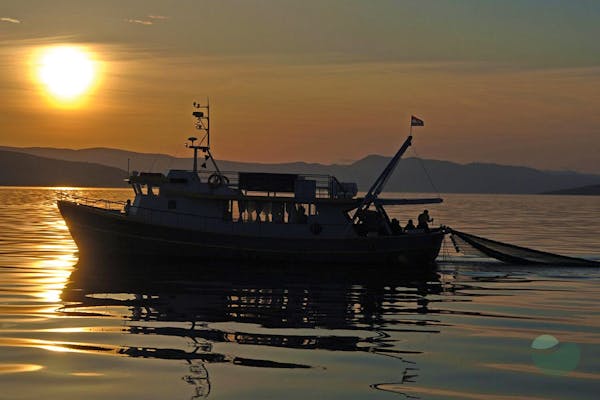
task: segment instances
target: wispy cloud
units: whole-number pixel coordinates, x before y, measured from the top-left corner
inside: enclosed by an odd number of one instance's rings
[[[136,24],[145,25],[153,25],[157,23],[168,19],[169,17],[168,16],[160,15],[147,15],[145,18],[141,19],[126,19],[127,22]]]
[[[155,24],[153,22],[148,20],[132,19],[127,19],[126,21],[130,23],[132,23],[144,25],[151,25]]]
[[[6,22],[15,24],[19,24],[22,22],[19,20],[14,18],[4,17],[0,17],[0,22]]]
[[[154,25],[158,23],[166,20],[170,18],[165,15],[159,15],[151,14],[141,18],[136,18],[126,19],[125,21],[129,22],[131,24],[150,25]]]
[[[19,38],[4,38],[0,39],[0,49],[5,48],[15,48],[34,47],[38,46],[58,44],[68,42],[77,42],[76,36],[72,35],[59,35],[55,36],[43,36],[39,37]]]

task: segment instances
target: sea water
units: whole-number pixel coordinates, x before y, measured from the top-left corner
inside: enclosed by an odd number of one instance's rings
[[[498,263],[471,259],[455,253],[450,242],[443,246],[437,270],[429,275],[306,273],[300,270],[284,274],[256,274],[231,268],[213,273],[202,265],[131,266],[112,259],[79,260],[77,249],[55,205],[60,188],[1,188],[0,193],[0,399],[322,399],[597,399],[600,392],[600,270],[548,267],[508,267]],[[557,196],[465,195],[446,195],[443,204],[428,206],[435,223],[494,239],[572,256],[600,259],[600,202],[597,197]],[[75,189],[72,193],[111,200],[125,200],[130,191],[118,189]],[[409,217],[415,219],[423,207],[390,207],[390,214],[404,224]]]

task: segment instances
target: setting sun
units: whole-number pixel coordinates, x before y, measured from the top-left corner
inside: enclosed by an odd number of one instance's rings
[[[54,100],[62,104],[69,104],[77,101],[91,89],[98,76],[98,64],[87,50],[77,46],[58,46],[44,49],[39,53],[37,64],[37,78],[44,87],[48,95]]]

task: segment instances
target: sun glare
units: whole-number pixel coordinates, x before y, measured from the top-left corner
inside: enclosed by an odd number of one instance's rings
[[[65,45],[46,48],[42,49],[37,57],[37,78],[44,88],[47,94],[55,102],[61,105],[72,105],[80,101],[85,94],[93,87],[98,77],[98,63],[90,52],[82,47]]]

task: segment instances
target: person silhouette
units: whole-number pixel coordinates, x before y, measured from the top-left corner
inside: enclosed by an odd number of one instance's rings
[[[428,223],[433,222],[433,220],[429,215],[428,210],[424,210],[418,217],[418,223],[417,228],[419,229],[423,229],[428,230],[429,228]]]
[[[398,219],[394,218],[392,218],[390,226],[391,226],[392,234],[397,235],[402,233],[402,227],[401,227],[399,222]]]
[[[306,210],[304,206],[302,205],[301,204],[298,208],[297,219],[297,223],[302,224],[303,224],[307,223],[308,219],[307,215],[306,214]]]
[[[408,231],[416,229],[416,228],[412,219],[409,219],[407,224],[406,225],[404,229],[406,231]]]
[[[132,200],[128,199],[124,207],[124,211],[125,215],[129,215],[129,214],[131,207],[131,201]]]

